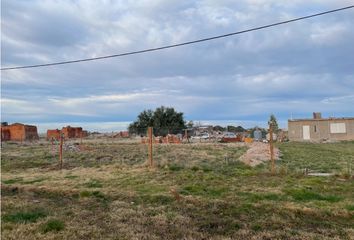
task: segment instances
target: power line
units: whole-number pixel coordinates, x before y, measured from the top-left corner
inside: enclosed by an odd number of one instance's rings
[[[319,16],[332,13],[349,9],[354,8],[354,4],[349,6],[345,7],[327,11],[305,16],[284,21],[266,25],[236,32],[200,39],[186,42],[170,45],[142,50],[135,51],[117,54],[90,58],[66,61],[57,62],[41,64],[20,66],[10,67],[1,68],[1,71],[6,70],[10,70],[30,68],[45,67],[57,65],[61,65],[68,64],[83,62],[99,60],[103,59],[119,57],[138,54],[172,48],[193,44],[217,39],[245,33],[259,30],[276,26],[298,21]]]

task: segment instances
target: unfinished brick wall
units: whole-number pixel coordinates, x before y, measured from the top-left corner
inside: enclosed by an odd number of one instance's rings
[[[3,129],[3,127],[1,127],[1,141],[9,141],[10,139],[10,130],[8,129]]]
[[[66,139],[73,138],[77,138],[86,137],[88,135],[87,131],[83,131],[82,127],[75,127],[67,126],[62,128],[61,132],[64,136]]]
[[[54,129],[56,130],[47,130],[47,140],[51,140],[52,138],[56,140],[60,140],[60,130],[58,129]]]
[[[36,140],[40,139],[39,138],[37,131],[37,127],[36,126],[26,125],[19,123],[14,123],[14,124],[6,126],[2,126],[2,130],[1,128],[2,134],[2,140],[5,141],[9,140],[14,141]]]
[[[35,126],[28,125],[24,125],[25,136],[25,140],[38,140],[39,138],[37,131],[37,127]]]
[[[64,138],[75,138],[75,134],[76,134],[75,128],[73,128],[69,126],[65,127],[63,127],[61,131],[64,136]]]
[[[81,127],[77,127],[73,129],[75,129],[75,138],[80,138],[82,135],[82,128]]]
[[[82,132],[82,137],[87,137],[88,135],[88,131],[84,130]]]

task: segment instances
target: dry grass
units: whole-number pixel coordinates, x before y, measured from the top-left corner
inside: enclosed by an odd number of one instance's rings
[[[212,144],[162,145],[155,147],[155,169],[149,169],[144,165],[147,157],[146,146],[131,142],[122,142],[102,139],[98,142],[93,141],[85,142],[86,150],[79,152],[68,152],[64,154],[65,166],[63,170],[57,170],[57,156],[52,157],[50,146],[45,143],[25,146],[21,145],[5,144],[2,150],[2,238],[8,239],[213,239],[353,239],[354,233],[354,184],[352,179],[345,179],[340,176],[327,178],[321,177],[307,177],[294,173],[270,175],[265,164],[252,169],[237,160],[247,150],[243,144]],[[348,159],[352,157],[350,150],[343,150],[341,156]],[[334,149],[334,145],[325,144],[319,147]],[[350,149],[354,147],[354,143],[344,145]],[[305,156],[298,145],[299,156]],[[291,161],[285,154],[282,161]],[[285,144],[280,149],[289,147]],[[31,219],[24,222],[20,219]],[[343,145],[337,145],[342,150]]]

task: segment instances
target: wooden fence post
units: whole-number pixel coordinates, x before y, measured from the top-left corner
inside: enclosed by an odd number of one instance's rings
[[[153,145],[152,147],[153,143],[153,129],[152,127],[148,127],[148,138],[149,142],[148,146],[149,154],[149,167],[153,167]]]
[[[63,165],[62,153],[63,151],[63,137],[61,133],[60,135],[60,140],[59,153],[60,169],[62,169]]]
[[[273,133],[272,124],[270,124],[269,127],[270,141],[269,139],[270,150],[271,166],[271,171],[274,176],[275,173],[275,167],[274,156],[273,139]]]
[[[51,137],[51,145],[52,155],[54,159],[55,154],[54,143],[54,139],[55,138]]]

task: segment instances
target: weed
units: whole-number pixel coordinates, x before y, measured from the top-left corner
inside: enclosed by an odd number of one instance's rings
[[[79,177],[79,176],[72,175],[68,175],[63,178],[70,179],[75,179]]]
[[[23,181],[23,178],[21,177],[19,178],[15,178],[7,180],[3,180],[2,183],[7,184],[11,184],[18,183]]]
[[[5,222],[22,223],[26,223],[35,222],[40,218],[46,217],[47,216],[46,212],[42,209],[33,209],[35,210],[25,211],[18,211],[20,212],[6,214],[2,216],[2,220]]]
[[[99,180],[93,179],[88,182],[83,185],[87,187],[90,188],[102,188],[103,186],[102,184]]]
[[[168,166],[169,170],[172,171],[179,171],[185,168],[181,165],[176,164],[172,164]]]
[[[57,232],[63,230],[65,227],[65,225],[63,221],[56,219],[52,219],[50,220],[49,220],[41,226],[41,230],[44,234],[45,233],[53,231]]]
[[[285,191],[295,200],[298,201],[309,201],[316,200],[332,202],[337,202],[341,200],[342,198],[338,196],[330,195],[322,195],[312,191],[304,189],[293,189]]]
[[[85,191],[81,191],[79,195],[80,195],[81,198],[89,197],[93,194],[91,192],[84,190]]]
[[[354,211],[354,205],[347,205],[346,208],[348,211]]]
[[[254,231],[258,231],[262,230],[262,226],[259,224],[253,224],[251,227],[252,230]]]

